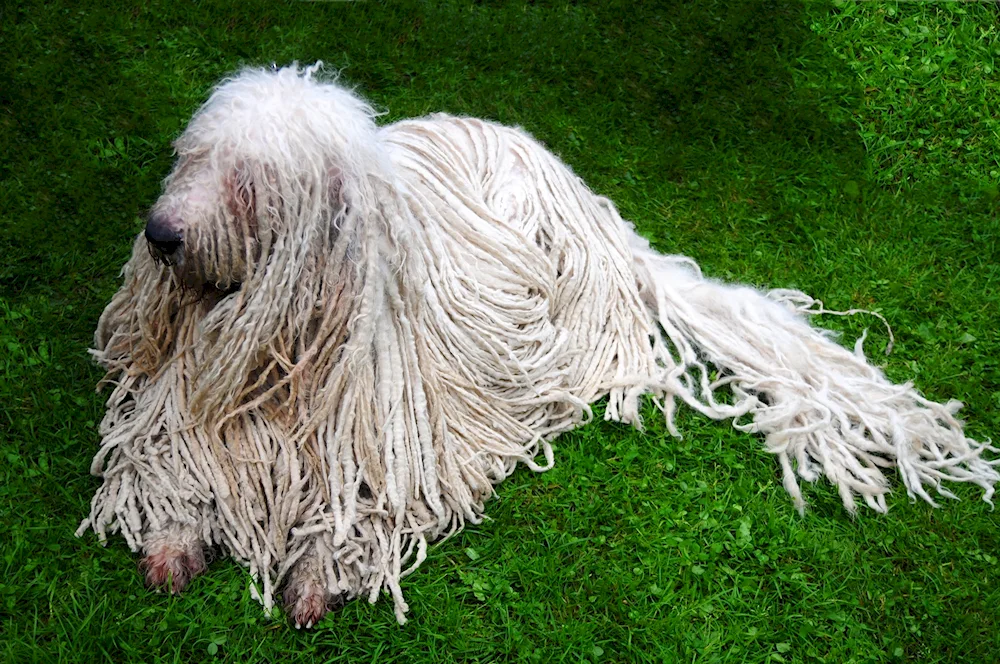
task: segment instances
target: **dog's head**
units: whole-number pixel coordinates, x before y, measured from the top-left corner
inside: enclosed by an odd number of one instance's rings
[[[376,128],[372,108],[351,92],[335,83],[316,80],[316,67],[301,69],[295,66],[282,69],[250,69],[222,82],[195,115],[174,145],[178,160],[164,183],[164,192],[149,212],[144,236],[155,259],[171,266],[188,287],[212,287],[223,291],[236,288],[266,266],[273,255],[293,256],[318,242],[329,241],[368,173],[379,170],[379,152],[374,150]]]

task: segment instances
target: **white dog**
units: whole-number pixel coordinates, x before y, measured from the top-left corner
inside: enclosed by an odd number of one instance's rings
[[[337,601],[389,591],[401,622],[407,610],[399,580],[424,560],[427,544],[478,520],[495,486],[522,464],[539,471],[552,465],[551,439],[586,420],[591,402],[607,397],[606,417],[639,425],[639,398],[649,393],[665,412],[672,433],[676,398],[712,418],[733,418],[737,428],[764,434],[766,447],[779,458],[793,502],[803,508],[797,479],[829,478],[852,511],[855,495],[882,511],[889,485],[881,469],[896,466],[909,493],[930,501],[926,484],[947,495],[941,480],[975,482],[991,497],[998,474],[953,416],[958,406],[925,401],[910,385],[893,385],[859,353],[846,350],[803,320],[818,304],[801,293],[728,286],[703,278],[691,259],[659,254],[561,162],[523,131],[479,120],[439,115],[378,128],[371,108],[352,92],[306,68],[277,70],[246,70],[219,85],[176,143],[177,161],[124,270],[124,284],[100,318],[95,352],[113,387],[93,469],[104,481],[79,532],[120,533],[143,558],[149,583],[178,591],[205,568],[204,547],[218,546],[244,564],[259,583],[258,598],[269,609],[279,584],[295,625],[312,626]]]

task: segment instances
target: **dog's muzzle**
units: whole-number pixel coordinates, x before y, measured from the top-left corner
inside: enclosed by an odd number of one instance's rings
[[[176,230],[168,217],[157,213],[151,213],[148,218],[145,230],[145,237],[155,258],[171,264],[171,256],[181,248],[183,240],[180,231]]]

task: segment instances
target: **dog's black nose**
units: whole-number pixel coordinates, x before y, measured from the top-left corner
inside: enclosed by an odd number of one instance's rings
[[[174,253],[180,246],[182,242],[182,237],[180,232],[176,230],[170,222],[169,218],[164,215],[154,213],[148,217],[145,232],[145,236],[148,242],[156,249],[166,255]]]

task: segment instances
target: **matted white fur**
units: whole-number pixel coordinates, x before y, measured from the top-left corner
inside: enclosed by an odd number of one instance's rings
[[[893,385],[858,352],[849,352],[805,320],[814,301],[797,291],[765,292],[704,278],[691,258],[657,254],[615,210],[526,132],[480,120],[438,115],[377,128],[371,108],[355,94],[308,67],[246,71],[221,83],[176,143],[178,161],[154,210],[178,222],[184,248],[158,263],[140,236],[124,272],[124,284],[99,320],[94,353],[112,387],[92,472],[104,479],[80,532],[121,533],[134,551],[178,527],[237,558],[259,582],[266,608],[285,578],[345,599],[391,593],[400,622],[407,611],[399,580],[423,561],[429,543],[479,519],[494,487],[521,464],[538,471],[553,465],[551,439],[587,420],[591,402],[607,397],[606,418],[640,426],[640,398],[648,393],[663,409],[672,433],[677,399],[714,419],[732,418],[737,429],[761,433],[783,468],[785,486],[801,510],[798,479],[829,478],[853,512],[855,495],[880,512],[890,487],[883,469],[897,468],[909,495],[933,502],[928,487],[950,496],[942,481],[975,482],[989,501],[1000,475],[982,452],[994,449],[967,438],[954,416],[959,404],[926,401],[911,385]]]

